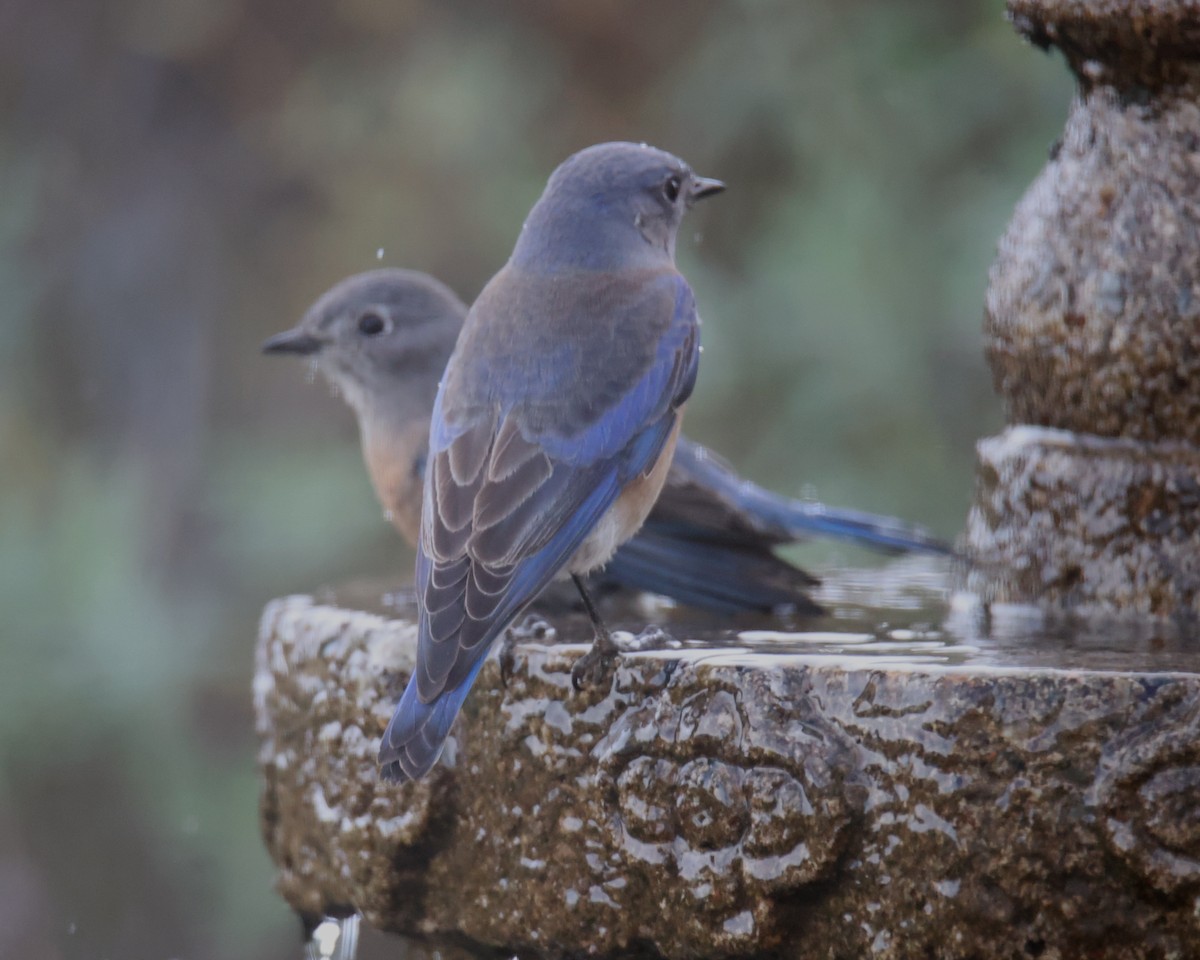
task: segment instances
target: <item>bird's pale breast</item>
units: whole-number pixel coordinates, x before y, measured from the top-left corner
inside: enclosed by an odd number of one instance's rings
[[[569,573],[582,574],[606,564],[619,546],[628,540],[640,529],[657,500],[668,475],[680,429],[683,410],[676,411],[674,425],[657,460],[649,471],[632,480],[625,488],[573,555],[565,568]]]
[[[378,498],[384,507],[386,517],[411,546],[415,546],[420,534],[423,493],[423,476],[420,467],[424,460],[428,446],[428,424],[423,421],[411,421],[401,430],[387,430],[376,424],[363,430],[363,453],[368,472]]]

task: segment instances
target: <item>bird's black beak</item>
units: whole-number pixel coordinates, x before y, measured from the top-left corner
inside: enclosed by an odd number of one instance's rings
[[[715,179],[693,176],[691,180],[690,193],[690,200],[694,201],[714,195],[725,190],[726,186],[723,182]]]
[[[263,353],[272,354],[281,354],[288,353],[300,355],[309,355],[319,352],[322,348],[323,342],[302,329],[296,328],[275,335],[264,342],[261,349]]]

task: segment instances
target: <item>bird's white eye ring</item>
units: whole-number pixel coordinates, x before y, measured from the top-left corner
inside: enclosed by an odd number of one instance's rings
[[[682,183],[681,179],[677,174],[672,174],[665,182],[663,186],[663,194],[670,203],[676,203]]]

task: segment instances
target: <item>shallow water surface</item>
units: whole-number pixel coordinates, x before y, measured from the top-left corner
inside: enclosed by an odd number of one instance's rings
[[[1081,617],[1013,604],[985,604],[976,596],[954,590],[951,560],[911,557],[876,567],[841,567],[820,571],[821,584],[812,594],[828,611],[823,617],[799,617],[784,610],[775,615],[748,614],[733,618],[693,610],[653,596],[617,594],[602,598],[600,610],[610,628],[639,634],[649,626],[660,627],[668,636],[663,641],[635,644],[638,654],[746,662],[749,654],[795,658],[814,664],[892,668],[1049,669],[1154,672],[1193,672],[1200,668],[1200,625],[1184,622]],[[587,642],[592,632],[571,589],[557,583],[534,609],[554,622],[560,642]],[[383,594],[378,584],[356,584],[317,598],[397,616],[415,616],[411,596],[401,592]]]

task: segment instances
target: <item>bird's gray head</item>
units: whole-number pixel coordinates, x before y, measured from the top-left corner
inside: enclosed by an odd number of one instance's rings
[[[684,161],[664,151],[642,144],[618,142],[595,145],[572,155],[553,172],[542,195],[526,220],[511,261],[523,269],[550,270],[567,267],[602,270],[647,263],[663,258],[673,261],[676,235],[684,214],[696,200],[724,190],[722,182],[697,176]]]
[[[467,309],[448,287],[426,274],[402,269],[382,269],[355,275],[333,286],[312,305],[296,327],[268,339],[261,348],[267,353],[306,355],[312,358],[316,366],[360,414],[406,390],[426,391],[430,382],[435,385],[451,353]]]

